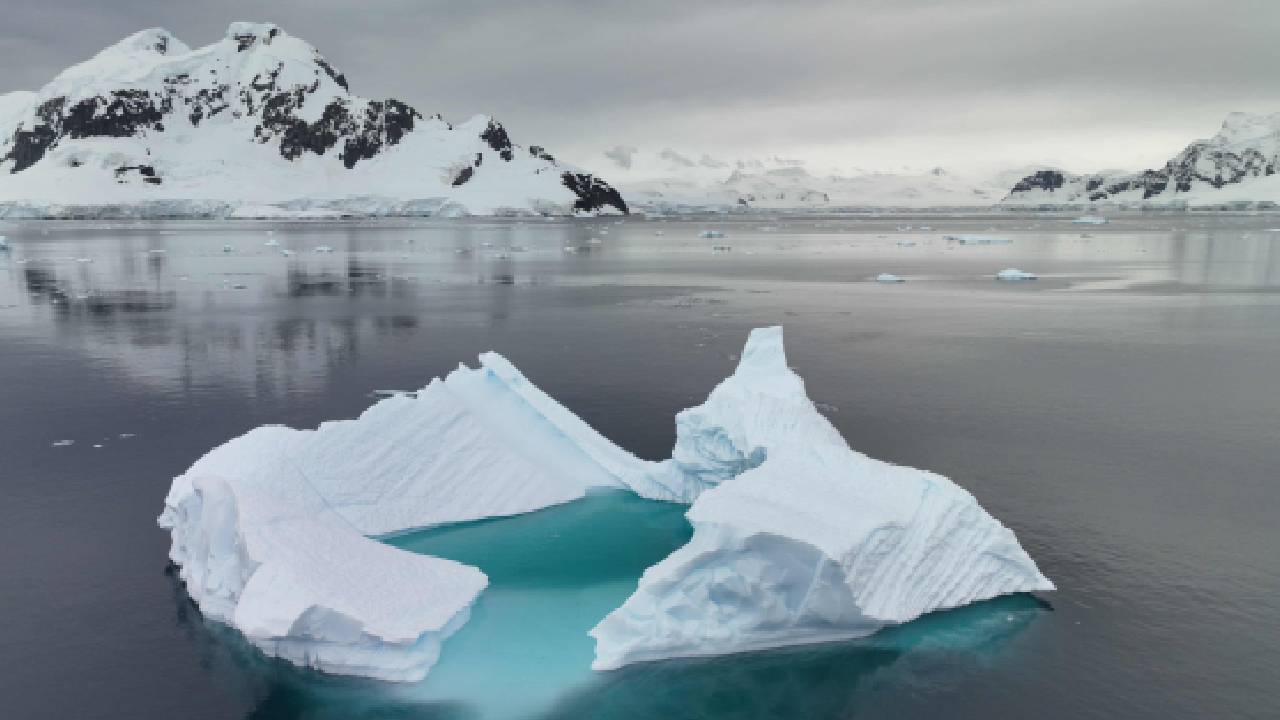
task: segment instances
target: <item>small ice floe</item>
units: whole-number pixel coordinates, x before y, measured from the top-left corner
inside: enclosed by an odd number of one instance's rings
[[[279,241],[273,237],[269,237],[264,243],[265,246],[270,247],[275,247],[279,246]]]
[[[93,444],[92,447],[95,448],[99,449],[101,448],[105,446],[102,444]]]
[[[318,253],[331,253],[335,251],[331,246],[325,245],[321,245],[314,248],[314,251]]]
[[[926,232],[932,231],[932,227],[927,225],[921,225],[918,229],[919,231]]]
[[[1018,281],[1035,280],[1039,278],[1036,274],[1028,272],[1015,268],[1010,267],[1002,270],[995,274],[995,279],[1003,281]]]
[[[241,290],[247,289],[247,285],[242,283],[237,283],[232,285],[232,289]]]
[[[118,436],[119,439],[127,439],[135,437],[135,433],[119,433]]]
[[[290,257],[294,255],[294,251],[287,249],[282,249],[280,252],[281,255],[285,257]]]
[[[1280,233],[1280,228],[1269,228],[1262,230],[1265,232]]]
[[[592,237],[589,241],[590,244],[595,245],[599,245],[603,242],[601,238],[597,237]]]
[[[913,247],[918,244],[914,241],[910,241],[902,240],[895,243],[899,247]]]
[[[6,236],[0,235],[0,251],[5,251],[9,249],[9,248]]]
[[[75,441],[70,439],[64,439],[56,441],[51,444],[52,447],[66,447],[74,444]]]
[[[1108,223],[1108,219],[1105,217],[1097,215],[1085,215],[1072,220],[1072,224],[1077,224],[1100,225]]]
[[[893,284],[891,283],[903,283],[906,281],[903,277],[890,273],[881,273],[874,278],[877,283]]]
[[[76,258],[76,262],[81,263],[92,263],[94,259],[85,257]]]
[[[147,252],[150,254],[157,255],[164,254],[168,251],[165,249],[149,249]]]
[[[912,230],[912,226],[907,225],[905,226],[897,226],[896,229],[899,232],[907,232]]]
[[[655,236],[662,236],[665,234],[663,230],[657,230],[652,234]]]
[[[233,251],[233,247],[231,245],[227,244],[222,247],[222,252],[226,253],[230,253]]]
[[[944,235],[944,240],[958,243],[962,245],[1003,245],[1012,243],[1011,239],[982,235]]]
[[[698,238],[709,239],[723,238],[727,236],[723,231],[711,229],[700,231]]]

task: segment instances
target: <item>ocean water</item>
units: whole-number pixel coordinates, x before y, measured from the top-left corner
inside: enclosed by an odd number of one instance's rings
[[[1280,506],[1280,236],[1280,216],[1171,214],[1122,217],[1103,227],[1082,227],[1056,216],[768,217],[701,220],[364,222],[329,224],[6,224],[9,250],[0,254],[0,518],[1,716],[19,718],[416,718],[1277,717],[1280,673],[1280,569],[1275,522]],[[201,617],[167,564],[167,535],[154,525],[170,480],[208,449],[263,422],[305,427],[361,412],[384,389],[413,389],[488,349],[504,353],[534,382],[621,445],[647,458],[665,458],[674,439],[673,414],[701,399],[733,366],[748,329],[783,323],[790,359],[821,408],[854,447],[871,455],[948,474],[1014,531],[1059,591],[1006,598],[936,615],[856,641],[591,672],[589,628],[629,593],[641,571],[689,537],[680,508],[610,492],[530,515],[407,534],[388,542],[476,564],[493,582],[427,681],[406,686],[322,675],[262,657],[233,632]],[[997,283],[992,274],[1009,265],[1040,274],[1036,282]],[[943,236],[982,233],[1009,243],[966,246]],[[903,284],[875,284],[881,271],[904,276]],[[698,239],[708,227],[726,231],[725,239]]]

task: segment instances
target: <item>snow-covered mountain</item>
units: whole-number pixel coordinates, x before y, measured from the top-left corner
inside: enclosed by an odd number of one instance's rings
[[[941,168],[903,172],[847,171],[814,168],[804,161],[777,157],[724,160],[705,155],[695,156],[668,149],[655,152],[622,145],[604,151],[602,165],[634,207],[669,212],[734,209],[803,209],[985,207],[997,203],[1006,193],[1007,183],[998,178],[975,179],[958,175]]]
[[[347,79],[310,45],[270,23],[233,23],[223,40],[192,50],[164,29],[143,30],[64,71],[39,91],[0,94],[0,215],[126,214],[131,215],[267,214],[321,208],[332,211],[464,214],[624,212],[628,209],[620,194],[601,179],[558,162],[540,146],[515,146],[501,124],[482,114],[455,126],[438,116],[428,117],[399,100],[366,100],[349,92]]]
[[[1218,133],[1209,139],[1194,141],[1160,168],[1131,173],[1109,171],[1091,174],[1072,174],[1056,169],[1040,169],[1017,182],[1002,203],[1011,206],[1052,206],[1100,203],[1127,205],[1189,206],[1240,203],[1268,204],[1280,201],[1280,114],[1230,113]]]

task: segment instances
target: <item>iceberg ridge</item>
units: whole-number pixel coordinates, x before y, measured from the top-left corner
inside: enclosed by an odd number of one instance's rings
[[[207,615],[236,628],[265,653],[324,671],[403,681],[421,680],[438,658],[441,642],[465,623],[472,603],[488,583],[482,571],[452,561],[401,551],[369,538],[447,523],[523,513],[578,499],[591,487],[623,486],[619,476],[642,462],[613,445],[526,380],[510,363],[495,353],[484,354],[479,369],[460,368],[411,396],[397,395],[374,404],[357,419],[324,423],[313,431],[264,425],[213,449],[173,481],[158,523],[172,532],[171,556],[192,598]]]
[[[695,530],[690,542],[644,573],[633,596],[590,631],[597,643],[594,669],[605,670],[635,662],[682,656],[710,655],[863,636],[889,624],[904,623],[923,614],[1009,593],[1054,589],[1007,528],[985,512],[970,494],[943,476],[872,459],[852,450],[807,397],[802,381],[786,366],[781,327],[753,330],[735,374],[715,388],[703,405],[679,413],[674,457],[654,476],[654,484],[693,502],[687,516]]]

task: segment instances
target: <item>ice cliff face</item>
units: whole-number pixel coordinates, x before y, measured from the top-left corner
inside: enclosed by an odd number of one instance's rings
[[[1025,177],[1014,186],[1002,203],[1011,206],[1074,205],[1106,203],[1165,205],[1174,204],[1211,204],[1217,202],[1280,202],[1280,180],[1276,176],[1280,163],[1280,113],[1268,115],[1233,113],[1228,115],[1218,133],[1211,138],[1193,142],[1161,168],[1132,173],[1071,174],[1052,169],[1040,170]]]
[[[802,381],[786,367],[780,327],[753,331],[735,374],[715,389],[704,405],[679,414],[674,458],[655,479],[675,497],[694,501],[687,515],[695,529],[691,542],[645,572],[635,593],[590,632],[597,642],[595,669],[609,669],[633,662],[681,656],[709,655],[861,636],[927,613],[1009,593],[1053,589],[1008,529],[986,513],[971,495],[946,478],[928,472],[881,462],[852,451],[806,397]]]
[[[528,512],[582,497],[589,487],[621,487],[620,477],[642,463],[612,444],[536,388],[502,357],[488,352],[477,370],[461,368],[415,394],[384,399],[354,420],[327,422],[314,431],[262,426],[211,451],[173,481],[159,522],[172,533],[171,555],[192,598],[207,615],[235,627],[264,652],[324,671],[406,681],[421,679],[438,658],[441,642],[466,621],[470,606],[487,582],[480,570],[446,560],[401,551],[367,538],[440,524]]]
[[[268,23],[233,23],[221,41],[193,50],[160,28],[139,32],[62,73],[40,91],[0,95],[0,201],[11,213],[65,214],[78,206],[145,205],[158,214],[200,214],[245,203],[335,203],[356,212],[367,197],[369,207],[407,211],[488,214],[510,212],[627,212],[619,193],[600,179],[558,162],[540,146],[516,146],[499,122],[482,115],[456,126],[393,99],[368,101],[349,92],[347,78],[305,42]]]

